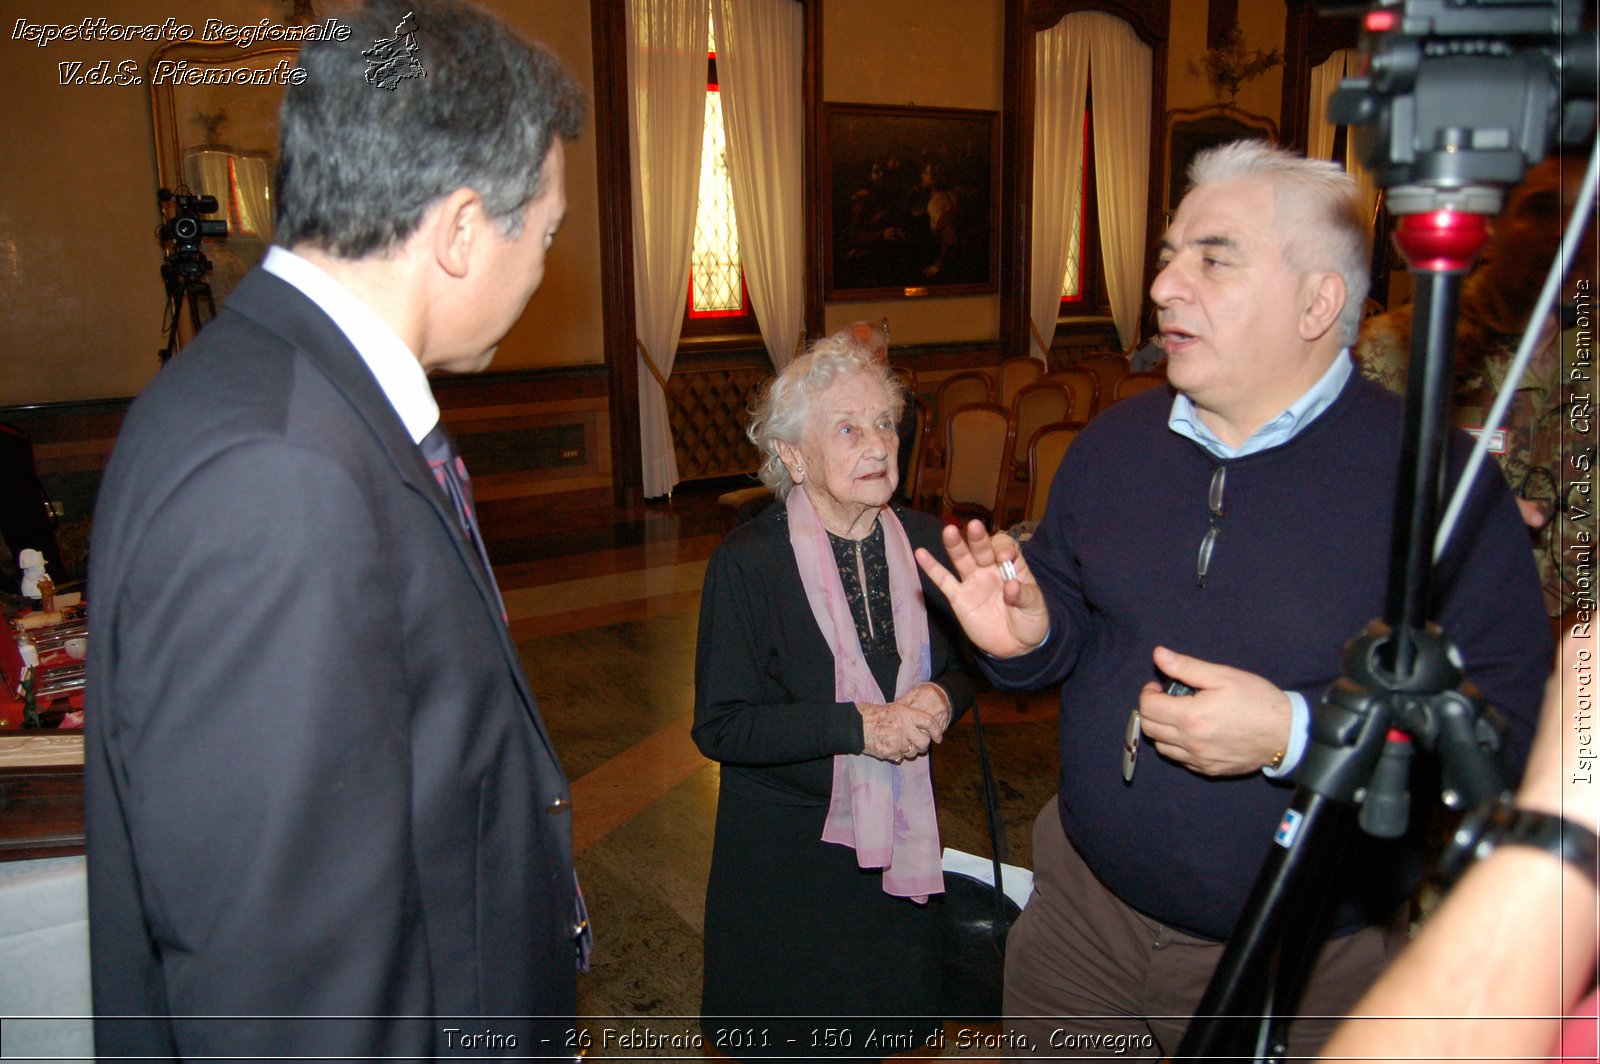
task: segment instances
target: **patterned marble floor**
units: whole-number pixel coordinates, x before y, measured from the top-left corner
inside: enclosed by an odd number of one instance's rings
[[[718,783],[717,766],[701,756],[690,738],[697,611],[706,560],[722,537],[716,485],[682,487],[672,499],[624,512],[609,509],[550,518],[534,502],[483,502],[479,514],[524,663],[573,787],[575,846],[579,871],[598,934],[593,968],[580,982],[580,1007],[592,1038],[591,1057],[699,1057],[699,1052],[664,1046],[637,1048],[649,1036],[688,1036],[698,1030],[704,900]],[[990,692],[980,702],[992,762],[998,774],[1011,862],[1029,866],[1031,820],[1055,789],[1055,698],[1050,692],[1028,698]],[[968,721],[954,729],[936,755],[937,799],[944,845],[987,854],[973,730]],[[955,1024],[943,1056],[984,1056],[983,1050],[958,1051]]]

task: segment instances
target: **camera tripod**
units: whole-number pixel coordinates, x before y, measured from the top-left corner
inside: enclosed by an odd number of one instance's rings
[[[165,318],[167,325],[167,343],[157,355],[164,366],[181,346],[179,335],[183,313],[187,309],[192,336],[216,316],[211,286],[204,276],[211,268],[211,264],[201,252],[177,251],[161,267],[167,295]]]

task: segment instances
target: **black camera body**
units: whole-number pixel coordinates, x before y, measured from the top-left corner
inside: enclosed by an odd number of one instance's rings
[[[162,238],[173,243],[178,251],[199,251],[203,237],[225,238],[228,234],[228,223],[221,220],[206,220],[202,216],[216,213],[220,208],[215,196],[174,193],[164,188],[159,191],[160,201],[174,203],[174,215],[161,229]]]
[[[1330,118],[1351,126],[1358,151],[1383,187],[1414,186],[1438,192],[1493,189],[1518,184],[1527,168],[1544,159],[1554,142],[1580,143],[1595,126],[1596,57],[1594,38],[1579,34],[1585,0],[1383,0],[1362,12],[1368,67],[1360,76],[1345,79],[1329,101]],[[1461,205],[1492,215],[1499,203]]]

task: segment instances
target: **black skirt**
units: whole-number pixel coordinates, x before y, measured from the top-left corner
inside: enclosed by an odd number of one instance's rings
[[[773,804],[724,787],[720,796],[706,910],[702,1027],[709,1043],[736,1059],[775,1056],[875,1059],[925,1046],[943,1027],[937,1015],[940,970],[936,899],[923,905],[883,893],[881,872],[860,870],[852,848],[820,841],[827,807]]]

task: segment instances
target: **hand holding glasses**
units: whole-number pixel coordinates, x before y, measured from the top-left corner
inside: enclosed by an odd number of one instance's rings
[[[1139,709],[1135,707],[1129,718],[1123,744],[1122,765],[1123,778],[1126,784],[1131,784],[1137,762],[1142,733],[1142,719]],[[1179,681],[1169,679],[1164,689],[1167,695],[1178,697],[1193,695],[1195,690]]]

